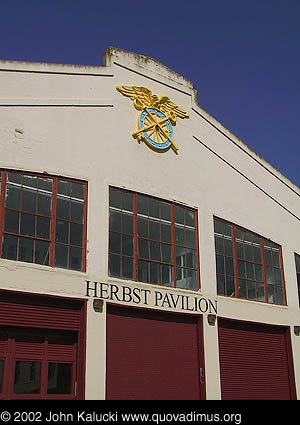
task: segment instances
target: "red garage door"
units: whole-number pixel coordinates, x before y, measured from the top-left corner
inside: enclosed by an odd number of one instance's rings
[[[138,309],[131,309],[109,305],[107,317],[107,399],[133,399],[137,400],[180,399],[200,399],[204,382],[203,374],[201,334],[199,320],[194,317],[149,311]]]
[[[276,326],[271,326],[227,320],[219,320],[219,346],[222,399],[290,399],[295,398],[295,388],[293,368],[291,352],[289,329],[284,327]]]

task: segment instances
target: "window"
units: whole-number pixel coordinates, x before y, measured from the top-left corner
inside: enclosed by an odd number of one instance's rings
[[[195,210],[147,196],[110,187],[109,254],[109,276],[173,287],[197,290],[199,286],[199,270],[197,232],[197,215]]]
[[[300,305],[300,255],[296,254],[295,255],[296,270],[297,278],[298,291],[299,307]]]
[[[215,218],[214,223],[216,258],[217,284],[217,294],[282,305],[286,303],[285,298],[281,250],[280,246],[253,233],[234,225]]]
[[[86,231],[86,205],[87,187],[86,183],[62,178],[31,174],[22,172],[0,171],[1,180],[0,217],[1,242],[0,247],[1,257],[3,258],[76,270],[85,271]]]

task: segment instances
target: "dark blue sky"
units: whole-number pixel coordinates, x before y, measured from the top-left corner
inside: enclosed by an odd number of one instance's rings
[[[109,45],[152,57],[192,81],[198,92],[199,104],[238,137],[300,187],[300,128],[298,123],[300,118],[300,0],[150,0],[146,1],[128,0],[0,0],[0,59],[93,65],[102,65],[102,55]]]

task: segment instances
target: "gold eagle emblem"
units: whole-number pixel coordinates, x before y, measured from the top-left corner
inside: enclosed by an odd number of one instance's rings
[[[129,97],[133,102],[135,108],[141,112],[138,119],[138,130],[132,133],[133,137],[139,142],[143,140],[153,149],[157,151],[166,151],[170,146],[177,154],[178,148],[173,141],[173,135],[174,133],[172,125],[176,125],[177,117],[184,118],[188,118],[189,116],[187,112],[174,103],[166,96],[158,96],[154,94],[148,89],[144,87],[130,86],[117,86],[116,89],[125,96]]]

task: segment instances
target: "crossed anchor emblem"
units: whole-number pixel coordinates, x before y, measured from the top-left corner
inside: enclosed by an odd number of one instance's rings
[[[132,133],[132,136],[139,142],[144,141],[151,148],[160,152],[168,150],[171,147],[176,154],[179,148],[176,145],[173,140],[174,132],[172,127],[176,125],[177,115],[181,118],[188,118],[187,112],[172,102],[170,100],[167,96],[162,96],[152,95],[152,92],[148,89],[143,87],[127,86],[116,86],[117,90],[125,96],[130,97],[133,101],[135,108],[141,112],[138,119],[138,130]]]

